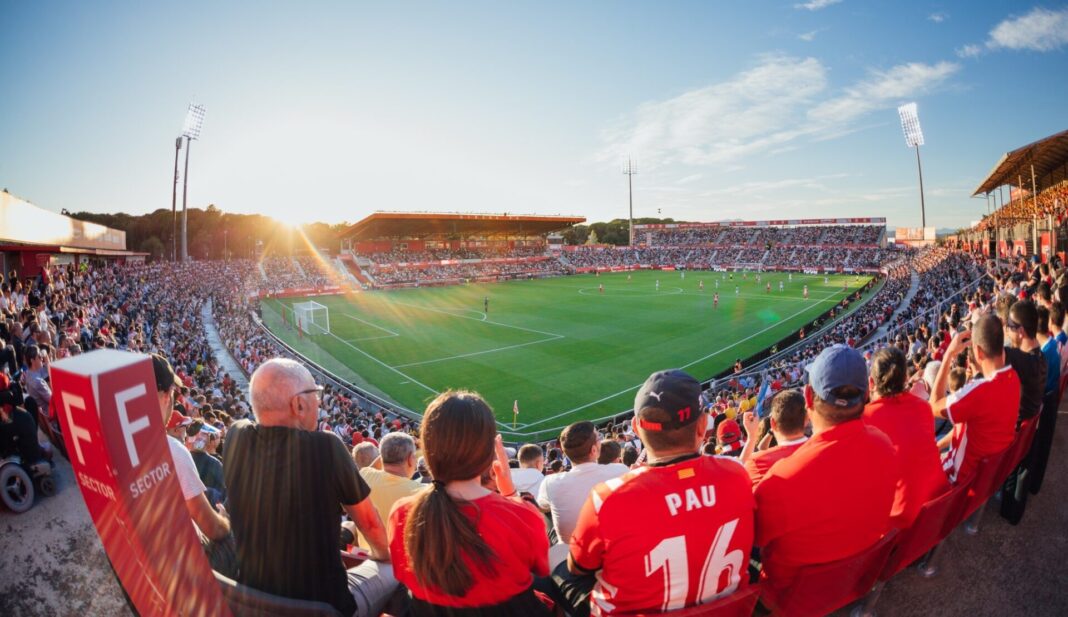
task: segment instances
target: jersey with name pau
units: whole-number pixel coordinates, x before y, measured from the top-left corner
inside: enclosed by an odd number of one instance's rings
[[[1014,438],[1020,400],[1021,385],[1017,374],[1009,364],[997,371],[992,379],[972,381],[948,397],[946,407],[947,416],[954,425],[950,449],[943,458],[943,467],[952,483],[965,478],[973,472],[982,458],[1002,451],[1010,445]]]
[[[748,580],[746,572],[753,539],[754,500],[748,475],[735,458],[697,456],[671,465],[643,467],[596,486],[582,508],[571,542],[571,556],[579,567],[590,572],[599,570],[591,598],[592,615],[651,611],[660,612],[696,605],[734,592]]]

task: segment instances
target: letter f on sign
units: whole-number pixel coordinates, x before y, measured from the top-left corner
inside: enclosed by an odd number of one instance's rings
[[[73,418],[72,408],[85,411],[85,402],[84,398],[68,392],[62,392],[62,400],[76,455],[80,465],[85,465],[84,456],[82,452],[81,445],[82,440],[88,444],[91,440],[89,431],[85,428],[76,424]]]
[[[130,420],[127,405],[131,400],[142,397],[146,394],[146,388],[143,383],[116,393],[115,399],[119,414],[120,424],[132,468],[139,465],[139,458],[133,438],[135,434],[148,428],[150,424],[148,417],[143,416],[134,421]]]

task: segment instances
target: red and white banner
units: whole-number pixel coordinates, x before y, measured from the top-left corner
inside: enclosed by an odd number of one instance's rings
[[[151,357],[113,350],[100,350],[52,363],[50,371],[54,400],[63,430],[64,439],[81,493],[104,547],[127,594],[141,615],[229,615],[228,609],[194,529],[183,499],[165,434],[164,423],[158,400]]]

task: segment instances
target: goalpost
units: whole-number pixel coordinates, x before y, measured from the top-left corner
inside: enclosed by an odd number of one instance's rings
[[[295,303],[293,307],[295,322],[298,327],[307,334],[330,334],[329,310],[326,306],[314,301],[306,301],[308,302]]]

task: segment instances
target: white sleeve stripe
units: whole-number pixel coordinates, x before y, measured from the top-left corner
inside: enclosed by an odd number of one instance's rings
[[[969,382],[957,391],[953,393],[951,393],[947,399],[947,410],[950,405],[957,403],[969,394],[973,392],[988,381],[982,380],[974,380]]]

